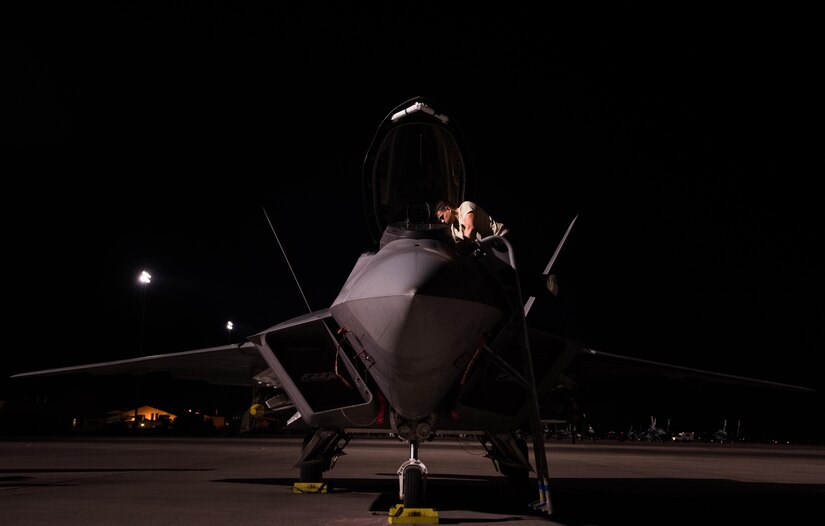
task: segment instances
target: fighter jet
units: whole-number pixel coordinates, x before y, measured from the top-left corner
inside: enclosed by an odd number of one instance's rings
[[[575,382],[565,373],[572,360],[607,362],[612,370],[619,362],[682,375],[710,375],[714,373],[629,358],[590,349],[575,341],[530,328],[526,316],[534,298],[524,298],[518,272],[517,250],[504,235],[479,239],[469,250],[458,250],[445,224],[436,222],[434,204],[444,198],[458,204],[472,195],[473,165],[463,134],[449,114],[431,100],[417,96],[393,108],[380,123],[365,158],[362,171],[363,197],[375,247],[359,256],[337,296],[328,307],[276,324],[247,337],[244,343],[117,361],[22,373],[16,378],[85,372],[97,374],[168,372],[177,377],[226,385],[257,386],[265,396],[252,409],[256,414],[279,410],[292,411],[309,429],[294,467],[299,471],[295,492],[323,492],[323,475],[333,468],[352,438],[366,430],[382,430],[399,438],[408,450],[399,454],[399,509],[425,509],[427,469],[421,452],[428,443],[453,432],[477,437],[497,470],[516,485],[536,476],[536,500],[527,504],[542,512],[552,513],[542,419],[556,416],[565,406],[565,394]],[[547,276],[575,222],[574,217],[544,271]],[[529,457],[528,440],[532,442],[533,462]],[[743,383],[750,379],[727,376]]]

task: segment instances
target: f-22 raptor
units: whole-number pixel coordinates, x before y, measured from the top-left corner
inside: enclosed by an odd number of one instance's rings
[[[227,385],[259,385],[266,394],[256,411],[294,410],[309,428],[295,466],[300,471],[295,491],[322,491],[324,473],[332,469],[352,438],[362,431],[379,429],[396,436],[408,446],[408,453],[399,453],[399,499],[404,509],[426,509],[427,468],[420,453],[427,443],[453,432],[476,436],[499,472],[515,483],[526,483],[535,474],[536,500],[527,505],[552,514],[549,477],[541,419],[564,397],[570,382],[564,373],[574,359],[627,363],[685,376],[696,375],[743,382],[751,380],[599,352],[572,340],[529,328],[526,317],[533,298],[523,298],[515,248],[505,236],[491,236],[476,242],[472,251],[457,251],[446,225],[435,221],[435,203],[443,198],[458,204],[469,197],[473,164],[460,129],[449,115],[429,99],[416,96],[389,111],[376,132],[363,164],[362,179],[366,214],[377,249],[360,256],[331,306],[278,324],[247,337],[245,343],[153,356],[17,374],[26,377],[86,372],[96,374],[169,372],[177,377]],[[544,270],[548,275],[566,234]],[[533,461],[529,458],[528,440],[532,441]]]

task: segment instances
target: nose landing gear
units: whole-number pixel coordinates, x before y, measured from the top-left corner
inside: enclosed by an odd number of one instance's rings
[[[418,459],[419,442],[413,439],[410,443],[410,458],[401,465],[397,472],[399,479],[399,497],[404,504],[392,507],[389,516],[389,523],[395,523],[438,524],[438,514],[433,508],[422,508],[425,499],[427,467]]]

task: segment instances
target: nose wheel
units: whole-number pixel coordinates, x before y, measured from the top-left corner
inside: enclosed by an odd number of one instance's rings
[[[410,444],[410,459],[404,462],[400,467],[397,473],[399,476],[399,496],[403,503],[404,508],[420,508],[423,506],[425,497],[427,468],[418,458],[418,442],[413,440]]]

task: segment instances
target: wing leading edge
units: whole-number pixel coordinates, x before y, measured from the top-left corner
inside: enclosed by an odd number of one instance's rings
[[[240,386],[250,386],[254,376],[267,368],[266,363],[252,342],[241,343],[160,355],[154,355],[135,358],[19,373],[10,378],[30,378],[82,373],[98,375],[132,374],[139,375],[157,372],[167,372],[176,378],[186,380],[202,380],[215,385]]]
[[[811,393],[815,393],[815,390],[807,387],[754,378],[740,376],[653,361],[625,356],[582,347],[580,353],[586,360],[610,366],[611,368],[622,367],[639,372],[646,372],[680,379],[742,385]]]

